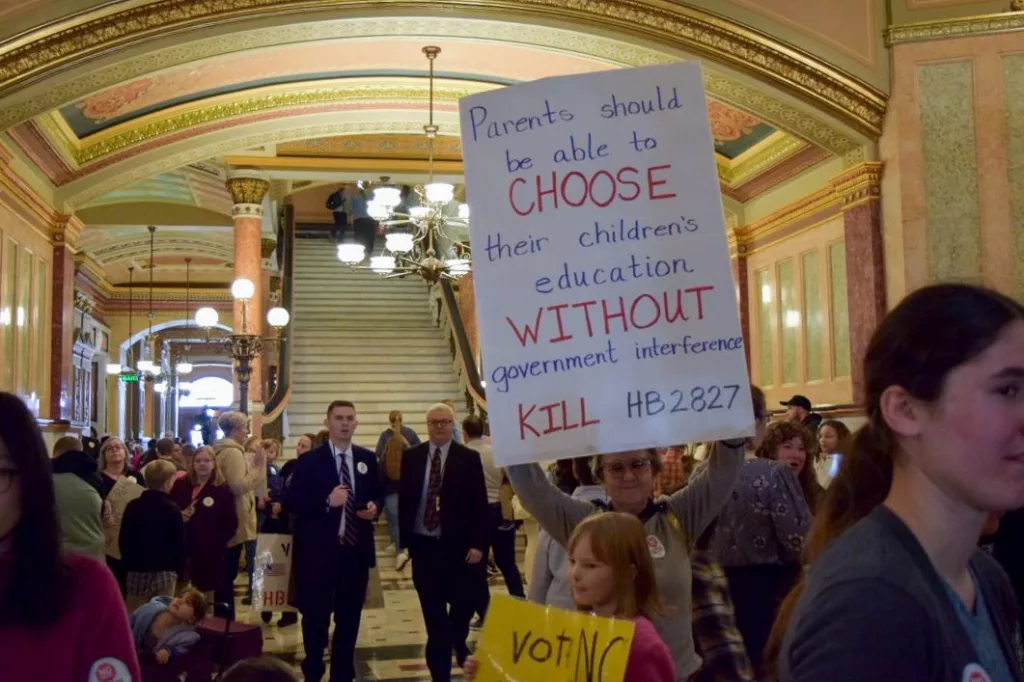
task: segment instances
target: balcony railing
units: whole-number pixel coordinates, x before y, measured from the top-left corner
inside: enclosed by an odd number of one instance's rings
[[[479,413],[485,418],[487,410],[486,395],[472,349],[467,338],[454,287],[450,281],[443,280],[431,288],[430,301],[435,322],[444,332],[449,344],[454,369],[459,378],[459,386],[465,397],[467,407],[471,413]]]

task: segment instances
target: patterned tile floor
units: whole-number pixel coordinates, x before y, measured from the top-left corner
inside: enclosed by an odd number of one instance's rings
[[[411,563],[400,573],[395,570],[394,557],[383,549],[384,540],[378,542],[378,563],[381,568],[381,581],[384,589],[385,609],[364,609],[356,653],[356,669],[359,682],[413,681],[430,680],[424,657],[426,635],[418,600],[411,578]],[[279,617],[276,613],[270,625],[262,623],[259,614],[240,604],[245,592],[244,581],[241,577],[236,586],[236,596],[239,621],[262,625],[264,639],[264,653],[275,656],[299,669],[299,665],[304,658],[300,624],[282,628],[275,625]],[[492,578],[490,587],[492,595],[506,592],[503,580],[499,577]],[[453,679],[462,679],[460,672],[453,661]],[[471,649],[478,635],[478,631],[470,631]],[[522,567],[522,550],[519,551],[520,565]]]

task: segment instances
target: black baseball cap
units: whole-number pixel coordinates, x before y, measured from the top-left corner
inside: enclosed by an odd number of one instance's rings
[[[782,406],[795,406],[800,407],[808,411],[812,411],[812,405],[809,399],[802,395],[794,395],[790,400],[781,402]]]

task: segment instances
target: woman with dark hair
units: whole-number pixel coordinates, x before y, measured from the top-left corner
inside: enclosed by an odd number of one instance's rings
[[[1024,306],[992,290],[948,283],[916,290],[887,315],[872,337],[863,363],[867,424],[858,431],[811,527],[806,554],[811,569],[783,605],[766,655],[778,650],[778,678],[786,682],[859,682],[863,680],[998,681],[1022,679],[1013,657],[1013,635],[1018,611],[1012,587],[997,562],[976,546],[990,513],[1024,506]]]
[[[62,552],[52,477],[46,448],[34,418],[20,398],[0,392],[0,493],[0,656],[5,680],[44,680],[141,679],[126,611],[116,582],[104,564],[86,557]]]

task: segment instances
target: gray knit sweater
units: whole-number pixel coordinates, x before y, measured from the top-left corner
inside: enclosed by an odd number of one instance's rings
[[[690,547],[719,513],[729,498],[744,461],[744,447],[730,448],[720,442],[709,457],[708,465],[692,478],[687,486],[659,502],[665,502],[644,524],[646,532],[658,539],[665,550],[663,557],[652,554],[660,598],[666,610],[663,616],[652,619],[658,633],[672,653],[677,680],[684,682],[701,667],[701,660],[695,650],[692,636]],[[567,496],[550,483],[538,464],[509,466],[506,473],[523,506],[554,539],[564,547],[577,524],[589,515],[599,511],[592,503]]]

